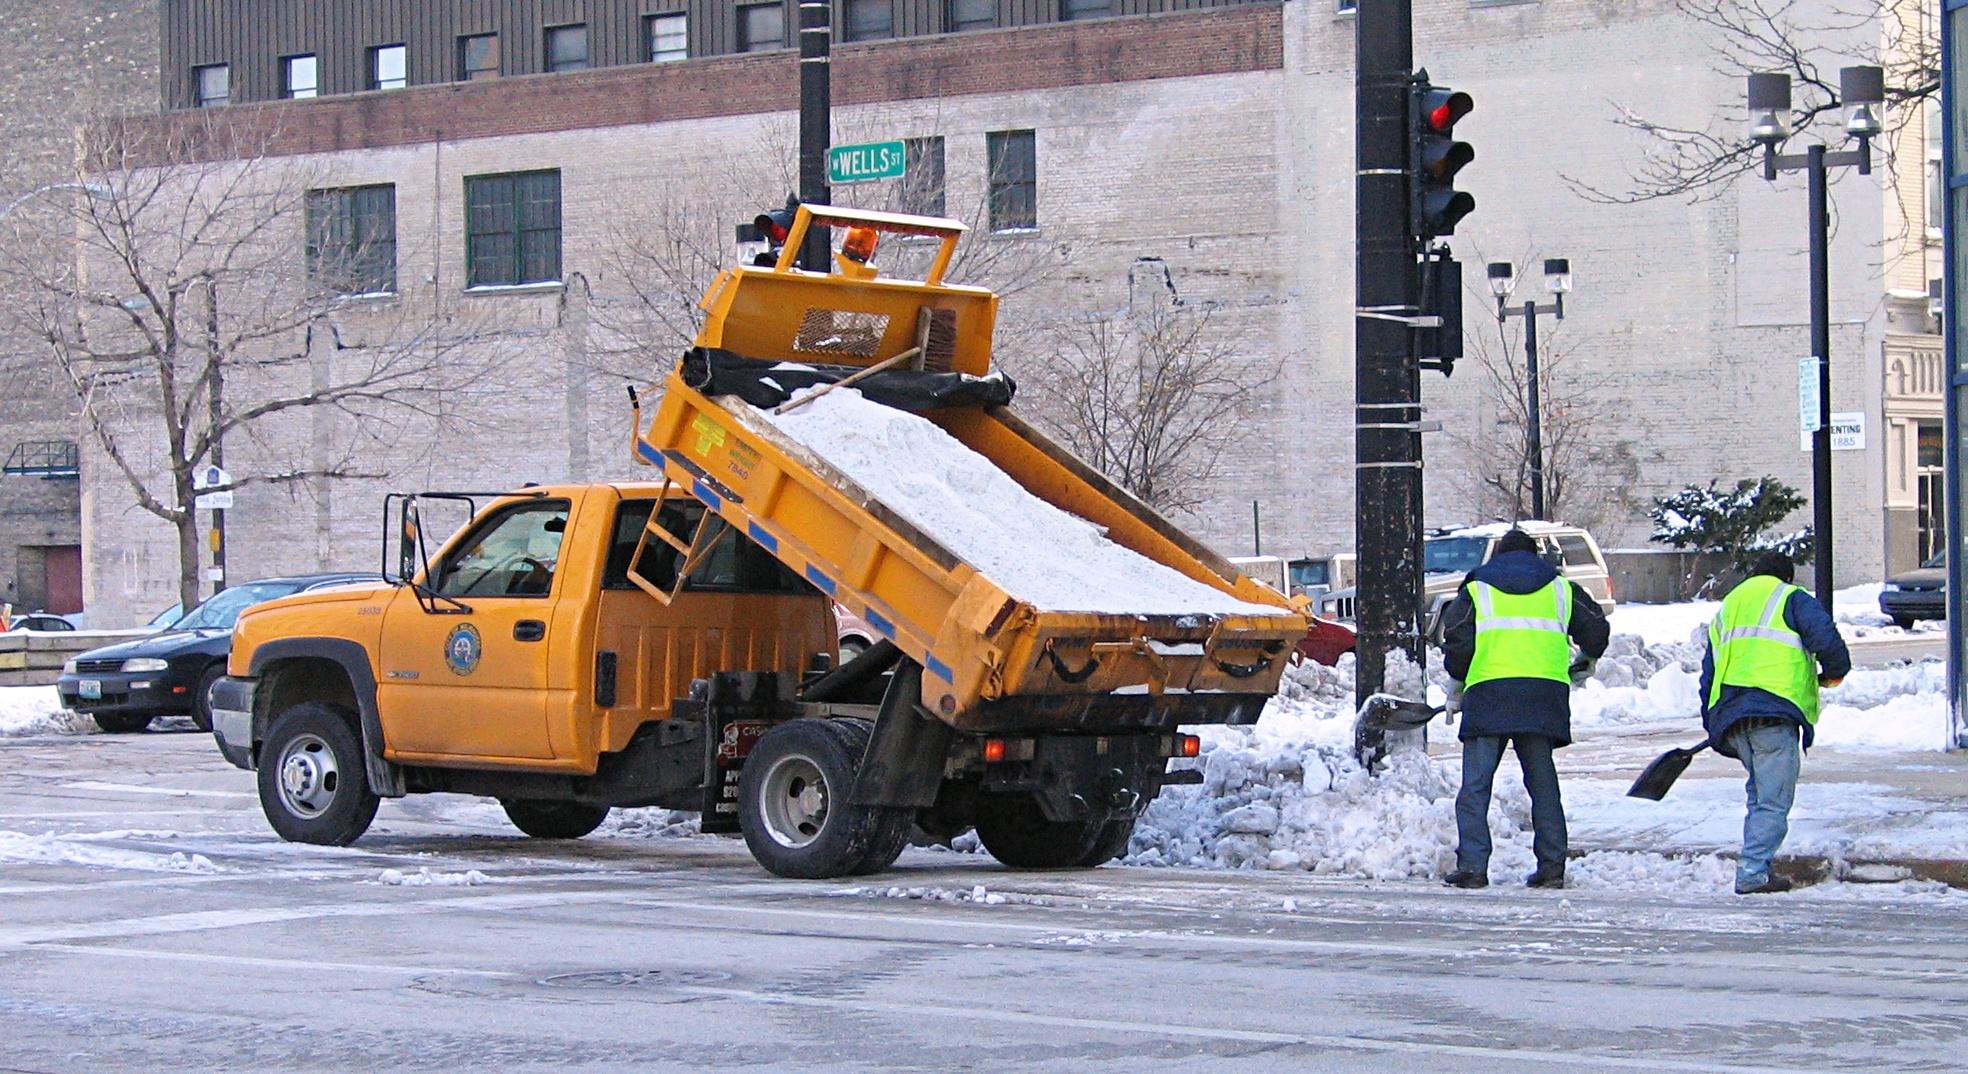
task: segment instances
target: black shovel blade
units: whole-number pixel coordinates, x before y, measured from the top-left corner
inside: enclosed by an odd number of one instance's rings
[[[1693,759],[1707,744],[1694,747],[1671,749],[1658,757],[1638,776],[1628,792],[1628,796],[1657,801],[1662,800],[1678,778],[1690,765]]]

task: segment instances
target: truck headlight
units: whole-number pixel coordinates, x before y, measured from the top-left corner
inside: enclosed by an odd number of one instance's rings
[[[124,661],[121,668],[122,672],[156,672],[168,670],[169,665],[167,660],[156,658],[135,658]]]

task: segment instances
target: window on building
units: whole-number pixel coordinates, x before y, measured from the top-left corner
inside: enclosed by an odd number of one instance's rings
[[[942,216],[946,213],[944,140],[941,136],[905,139],[905,171],[901,186],[902,211],[919,215]]]
[[[370,89],[380,90],[401,89],[407,85],[407,56],[406,47],[400,43],[375,47],[370,50]]]
[[[315,98],[318,94],[318,60],[314,54],[286,57],[282,59],[282,95],[291,99]]]
[[[1060,0],[1060,18],[1064,21],[1103,18],[1112,15],[1112,0]]]
[[[1352,14],[1357,12],[1357,0],[1337,0],[1336,11],[1341,14]]]
[[[307,236],[307,262],[311,280],[330,293],[346,295],[395,293],[396,287],[396,234],[393,184],[310,190],[306,196]]]
[[[230,93],[229,64],[214,64],[194,68],[194,105],[201,108],[222,106],[229,103]]]
[[[687,14],[652,15],[647,21],[648,58],[650,62],[671,62],[687,59],[689,55]]]
[[[560,172],[553,170],[466,177],[468,287],[559,282],[561,269],[561,221]]]
[[[860,41],[886,39],[894,36],[894,0],[845,0],[846,41]]]
[[[547,28],[545,40],[545,69],[550,72],[563,72],[584,70],[590,67],[588,29],[585,23]]]
[[[785,31],[784,8],[781,3],[764,3],[738,6],[738,51],[751,52],[773,50],[785,47]]]
[[[1937,100],[1931,100],[1926,103],[1925,145],[1926,227],[1932,236],[1938,236],[1943,226],[1946,206],[1946,183],[1944,173],[1942,135],[1942,110]]]
[[[1945,551],[1946,509],[1944,468],[1945,444],[1943,427],[1939,423],[1920,422],[1917,429],[1917,455],[1918,491],[1917,534],[1919,556],[1923,562]]]
[[[496,78],[501,74],[502,59],[499,34],[494,33],[459,37],[458,79],[465,81]]]
[[[996,231],[1032,230],[1037,228],[1035,131],[1030,130],[991,132],[987,134],[987,153],[989,172],[989,206],[991,230]]]
[[[964,31],[994,28],[998,24],[997,9],[997,0],[949,0],[946,15],[946,27],[952,31]]]

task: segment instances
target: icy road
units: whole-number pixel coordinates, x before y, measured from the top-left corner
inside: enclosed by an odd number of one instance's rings
[[[734,842],[626,832],[558,845],[517,838],[490,804],[436,797],[386,805],[372,835],[346,851],[281,845],[264,829],[248,775],[222,765],[203,734],[126,736],[34,736],[0,740],[0,1009],[0,1069],[11,1071],[666,1070],[1307,1071],[1712,1071],[1949,1069],[1968,1064],[1968,922],[1931,904],[1596,891],[1530,892],[1511,884],[1469,894],[1420,880],[1380,884],[1280,873],[1121,868],[1039,875],[1006,873],[983,856],[911,850],[892,873],[856,885],[769,880]]]

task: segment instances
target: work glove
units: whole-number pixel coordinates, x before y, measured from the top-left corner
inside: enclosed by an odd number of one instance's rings
[[[1443,712],[1452,724],[1455,716],[1461,711],[1463,696],[1463,683],[1451,679],[1446,691]]]
[[[1829,688],[1838,686],[1843,682],[1843,677],[1833,677],[1826,674],[1818,674],[1817,681],[1820,686],[1824,688]]]
[[[1596,661],[1589,659],[1581,658],[1573,663],[1569,669],[1571,687],[1580,689],[1591,676],[1596,665]]]

